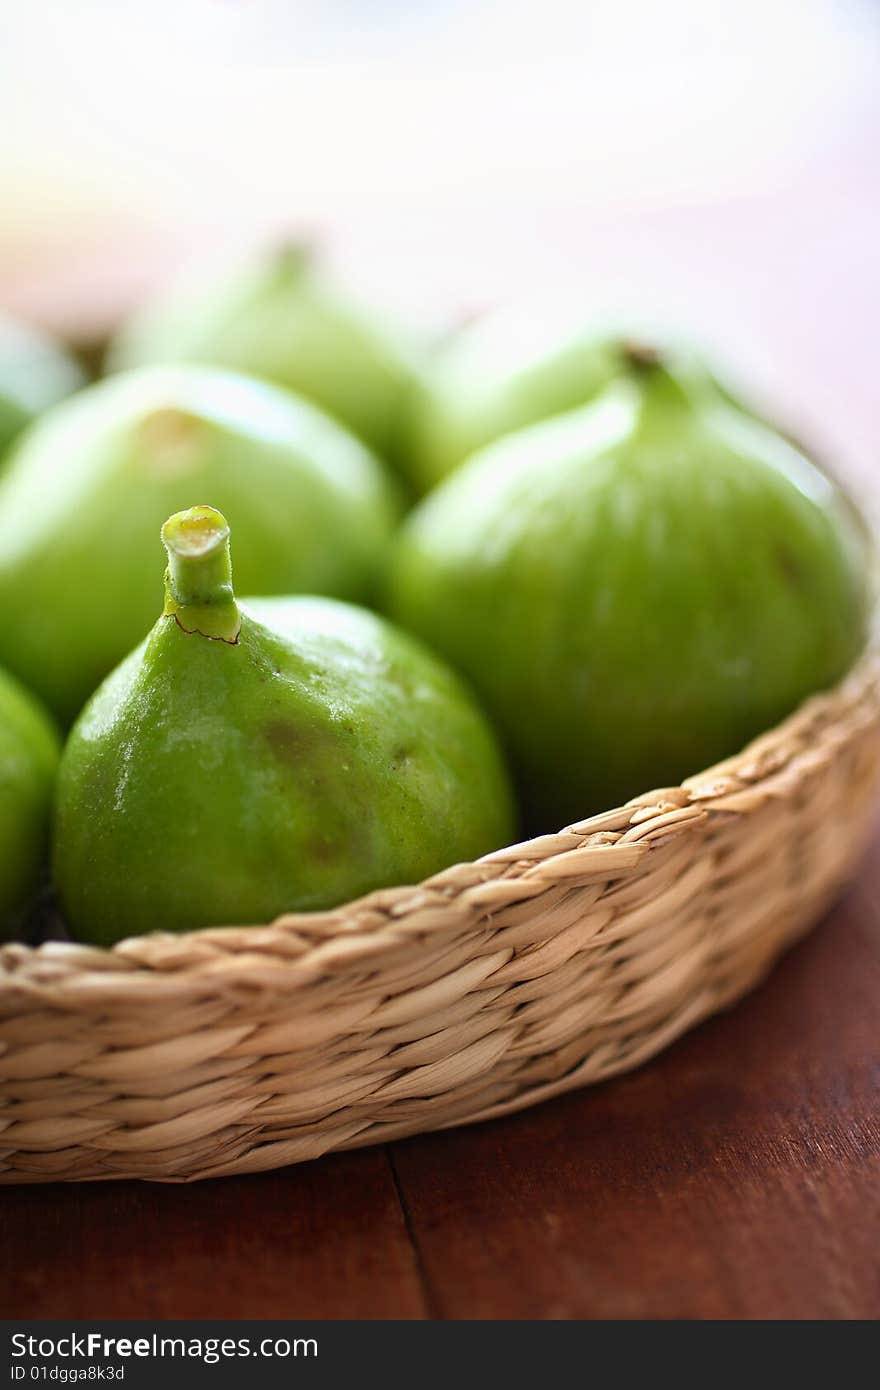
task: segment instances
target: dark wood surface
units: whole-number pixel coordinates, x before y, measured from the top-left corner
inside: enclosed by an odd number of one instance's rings
[[[880,835],[854,883],[818,930],[784,959],[767,983],[729,1013],[702,1026],[648,1066],[630,1075],[500,1121],[330,1158],[277,1173],[184,1186],[121,1183],[0,1189],[0,1310],[6,1317],[709,1318],[880,1318]]]

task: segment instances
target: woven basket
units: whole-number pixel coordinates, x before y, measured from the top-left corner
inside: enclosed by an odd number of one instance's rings
[[[731,760],[673,789],[656,792],[561,831],[452,868],[417,886],[382,891],[328,913],[284,917],[270,925],[134,938],[108,951],[73,945],[0,948],[0,1181],[13,1182],[129,1177],[187,1180],[272,1168],[348,1148],[499,1115],[635,1066],[758,982],[779,952],[816,920],[858,858],[871,825],[871,803],[880,775],[880,663],[869,655],[838,689],[810,700],[792,717]]]

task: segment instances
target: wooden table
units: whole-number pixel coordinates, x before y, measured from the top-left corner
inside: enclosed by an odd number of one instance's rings
[[[728,1014],[708,1022],[642,1070],[504,1120],[342,1155],[275,1173],[182,1186],[121,1183],[0,1189],[0,1304],[6,1317],[593,1318],[878,1318],[880,1306],[880,834],[857,879],[819,929],[783,961],[766,984]]]

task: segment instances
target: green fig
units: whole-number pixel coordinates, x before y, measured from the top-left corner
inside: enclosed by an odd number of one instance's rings
[[[409,400],[406,459],[410,483],[419,494],[425,494],[473,453],[501,437],[591,402],[611,383],[631,374],[634,355],[654,355],[653,349],[635,348],[633,338],[640,342],[642,335],[625,334],[618,328],[554,313],[539,313],[525,306],[514,306],[477,320],[451,339],[423,369]],[[681,341],[666,350],[675,354],[677,369],[710,392],[728,394],[691,346]]]
[[[414,510],[404,528],[393,567],[389,613],[431,643],[470,679],[507,745],[533,828],[554,828],[659,786],[669,786],[727,756],[844,674],[865,642],[868,608],[864,541],[836,488],[796,449],[765,426],[676,378],[661,362],[643,358],[641,367],[591,405],[509,436],[476,455]]]
[[[512,832],[511,795],[493,734],[458,678],[417,642],[367,611],[325,598],[258,600],[240,608],[232,591],[227,523],[212,507],[196,507],[172,517],[162,529],[168,556],[165,611],[143,644],[107,679],[83,712],[65,746],[57,793],[53,862],[59,898],[75,933],[102,944],[157,928],[176,931],[213,925],[267,922],[285,911],[327,908],[378,887],[418,880],[458,860],[473,858],[506,842]]]
[[[290,245],[211,279],[173,289],[163,298],[136,314],[120,333],[108,356],[112,370],[151,363],[188,361],[210,363],[248,373],[294,391],[335,416],[384,458],[394,455],[402,401],[410,389],[414,369],[412,349],[400,334],[350,303],[314,270],[308,249]]]
[[[0,454],[4,453],[21,430],[40,414],[83,384],[83,373],[71,357],[49,337],[38,330],[6,316],[0,316]]]
[[[250,593],[314,592],[360,601],[371,598],[397,514],[396,498],[379,462],[338,424],[290,394],[254,380],[212,368],[145,368],[93,385],[47,414],[27,434],[0,483],[0,600],[7,616],[0,632],[0,659],[69,723],[98,683],[144,635],[154,618],[160,589],[153,560],[156,533],[164,518],[203,489],[237,516],[238,571]]]
[[[52,793],[60,752],[60,739],[52,721],[32,696],[5,672],[0,672],[0,937],[9,932],[37,890],[47,850]]]

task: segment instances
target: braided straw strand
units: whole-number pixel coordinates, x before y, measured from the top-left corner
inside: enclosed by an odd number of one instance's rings
[[[437,874],[419,885],[383,890],[329,912],[283,916],[271,924],[129,938],[109,950],[64,943],[0,946],[0,1183],[127,1178],[182,1181],[274,1168],[345,1149],[496,1116],[637,1066],[710,1014],[732,1003],[762,978],[778,955],[816,921],[854,867],[867,841],[880,774],[880,659],[869,653],[837,689],[808,700],[794,715],[731,759],[675,787],[648,793],[615,810]]]

